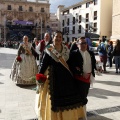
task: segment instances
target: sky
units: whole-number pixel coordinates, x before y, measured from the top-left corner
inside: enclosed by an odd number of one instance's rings
[[[65,5],[65,7],[67,7],[77,3],[81,1],[82,0],[51,0],[49,1],[51,5],[50,6],[50,12],[52,13],[56,13],[57,11],[57,7],[60,5]]]
[[[65,5],[65,7],[67,7],[77,3],[81,1],[82,0],[49,0],[50,5],[51,3],[50,8],[50,13],[56,13],[57,11],[57,7],[60,5]],[[30,1],[36,1],[34,0],[27,0]]]

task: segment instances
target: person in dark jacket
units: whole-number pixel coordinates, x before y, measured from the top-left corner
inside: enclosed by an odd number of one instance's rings
[[[97,48],[100,59],[100,60],[103,64],[103,72],[106,73],[107,73],[106,69],[107,57],[107,46],[105,42],[107,40],[103,39],[102,39],[100,44],[98,46],[98,48]]]
[[[77,44],[77,38],[74,38],[73,44],[72,42],[70,49],[70,52],[74,50],[78,49],[76,42]]]
[[[84,37],[80,38],[79,39],[79,40],[77,44],[79,49],[75,50],[70,53],[70,56],[68,62],[69,67],[73,74],[73,75],[75,78],[77,82],[77,84],[79,88],[79,93],[82,99],[83,104],[86,105],[88,101],[87,98],[90,86],[90,84],[92,84],[94,80],[95,74],[94,70],[96,69],[96,60],[93,52],[92,51],[88,51],[87,46],[87,45],[86,41]]]
[[[39,55],[36,51],[36,46],[38,45],[38,41],[37,38],[34,38],[32,45],[34,50],[32,50],[32,54],[34,55],[35,59],[35,60],[39,60]]]
[[[112,62],[113,54],[112,56],[113,48],[113,42],[111,41],[110,40],[107,46],[107,52],[108,62],[110,69],[112,66]]]
[[[120,72],[120,40],[118,38],[116,41],[116,44],[113,51],[113,54],[115,61],[116,73]],[[119,70],[119,71],[118,72],[118,70]]]

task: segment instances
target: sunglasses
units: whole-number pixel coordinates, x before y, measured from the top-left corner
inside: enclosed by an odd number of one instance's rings
[[[80,42],[77,44],[82,45],[86,45],[88,43],[86,42],[81,42],[80,44]]]

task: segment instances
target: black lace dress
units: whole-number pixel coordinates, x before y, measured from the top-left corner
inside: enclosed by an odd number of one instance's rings
[[[41,86],[39,96],[39,100],[38,102],[39,106],[39,110],[38,115],[39,120],[41,120],[44,118],[50,117],[49,118],[49,120],[78,120],[78,118],[84,117],[84,112],[78,90],[77,91],[76,83],[71,74],[58,60],[50,51],[46,50],[42,61],[40,66],[40,70],[39,73],[45,74],[46,69],[47,71],[48,78],[45,83],[45,84]],[[64,45],[63,48],[63,49],[61,53],[60,53],[63,57],[63,58],[67,60],[68,54],[69,56],[68,51]],[[47,120],[46,118],[45,120]]]

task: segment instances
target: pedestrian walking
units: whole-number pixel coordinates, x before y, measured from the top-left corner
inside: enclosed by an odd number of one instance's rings
[[[104,39],[103,38],[98,46],[98,48],[97,48],[100,59],[100,60],[103,64],[103,72],[106,73],[107,73],[106,69],[107,57],[107,45],[105,43],[106,40]]]
[[[113,55],[115,60],[115,63],[116,73],[120,72],[120,40],[118,38],[116,41],[116,44],[113,51]]]
[[[35,59],[35,60],[39,61],[39,55],[36,51],[36,46],[38,45],[38,41],[37,38],[34,38],[32,45],[32,46],[34,49],[35,50],[32,49],[32,54],[34,55]]]
[[[113,54],[112,56],[113,48],[113,42],[111,41],[110,40],[107,46],[107,55],[109,68],[113,67],[112,66],[112,62]]]

